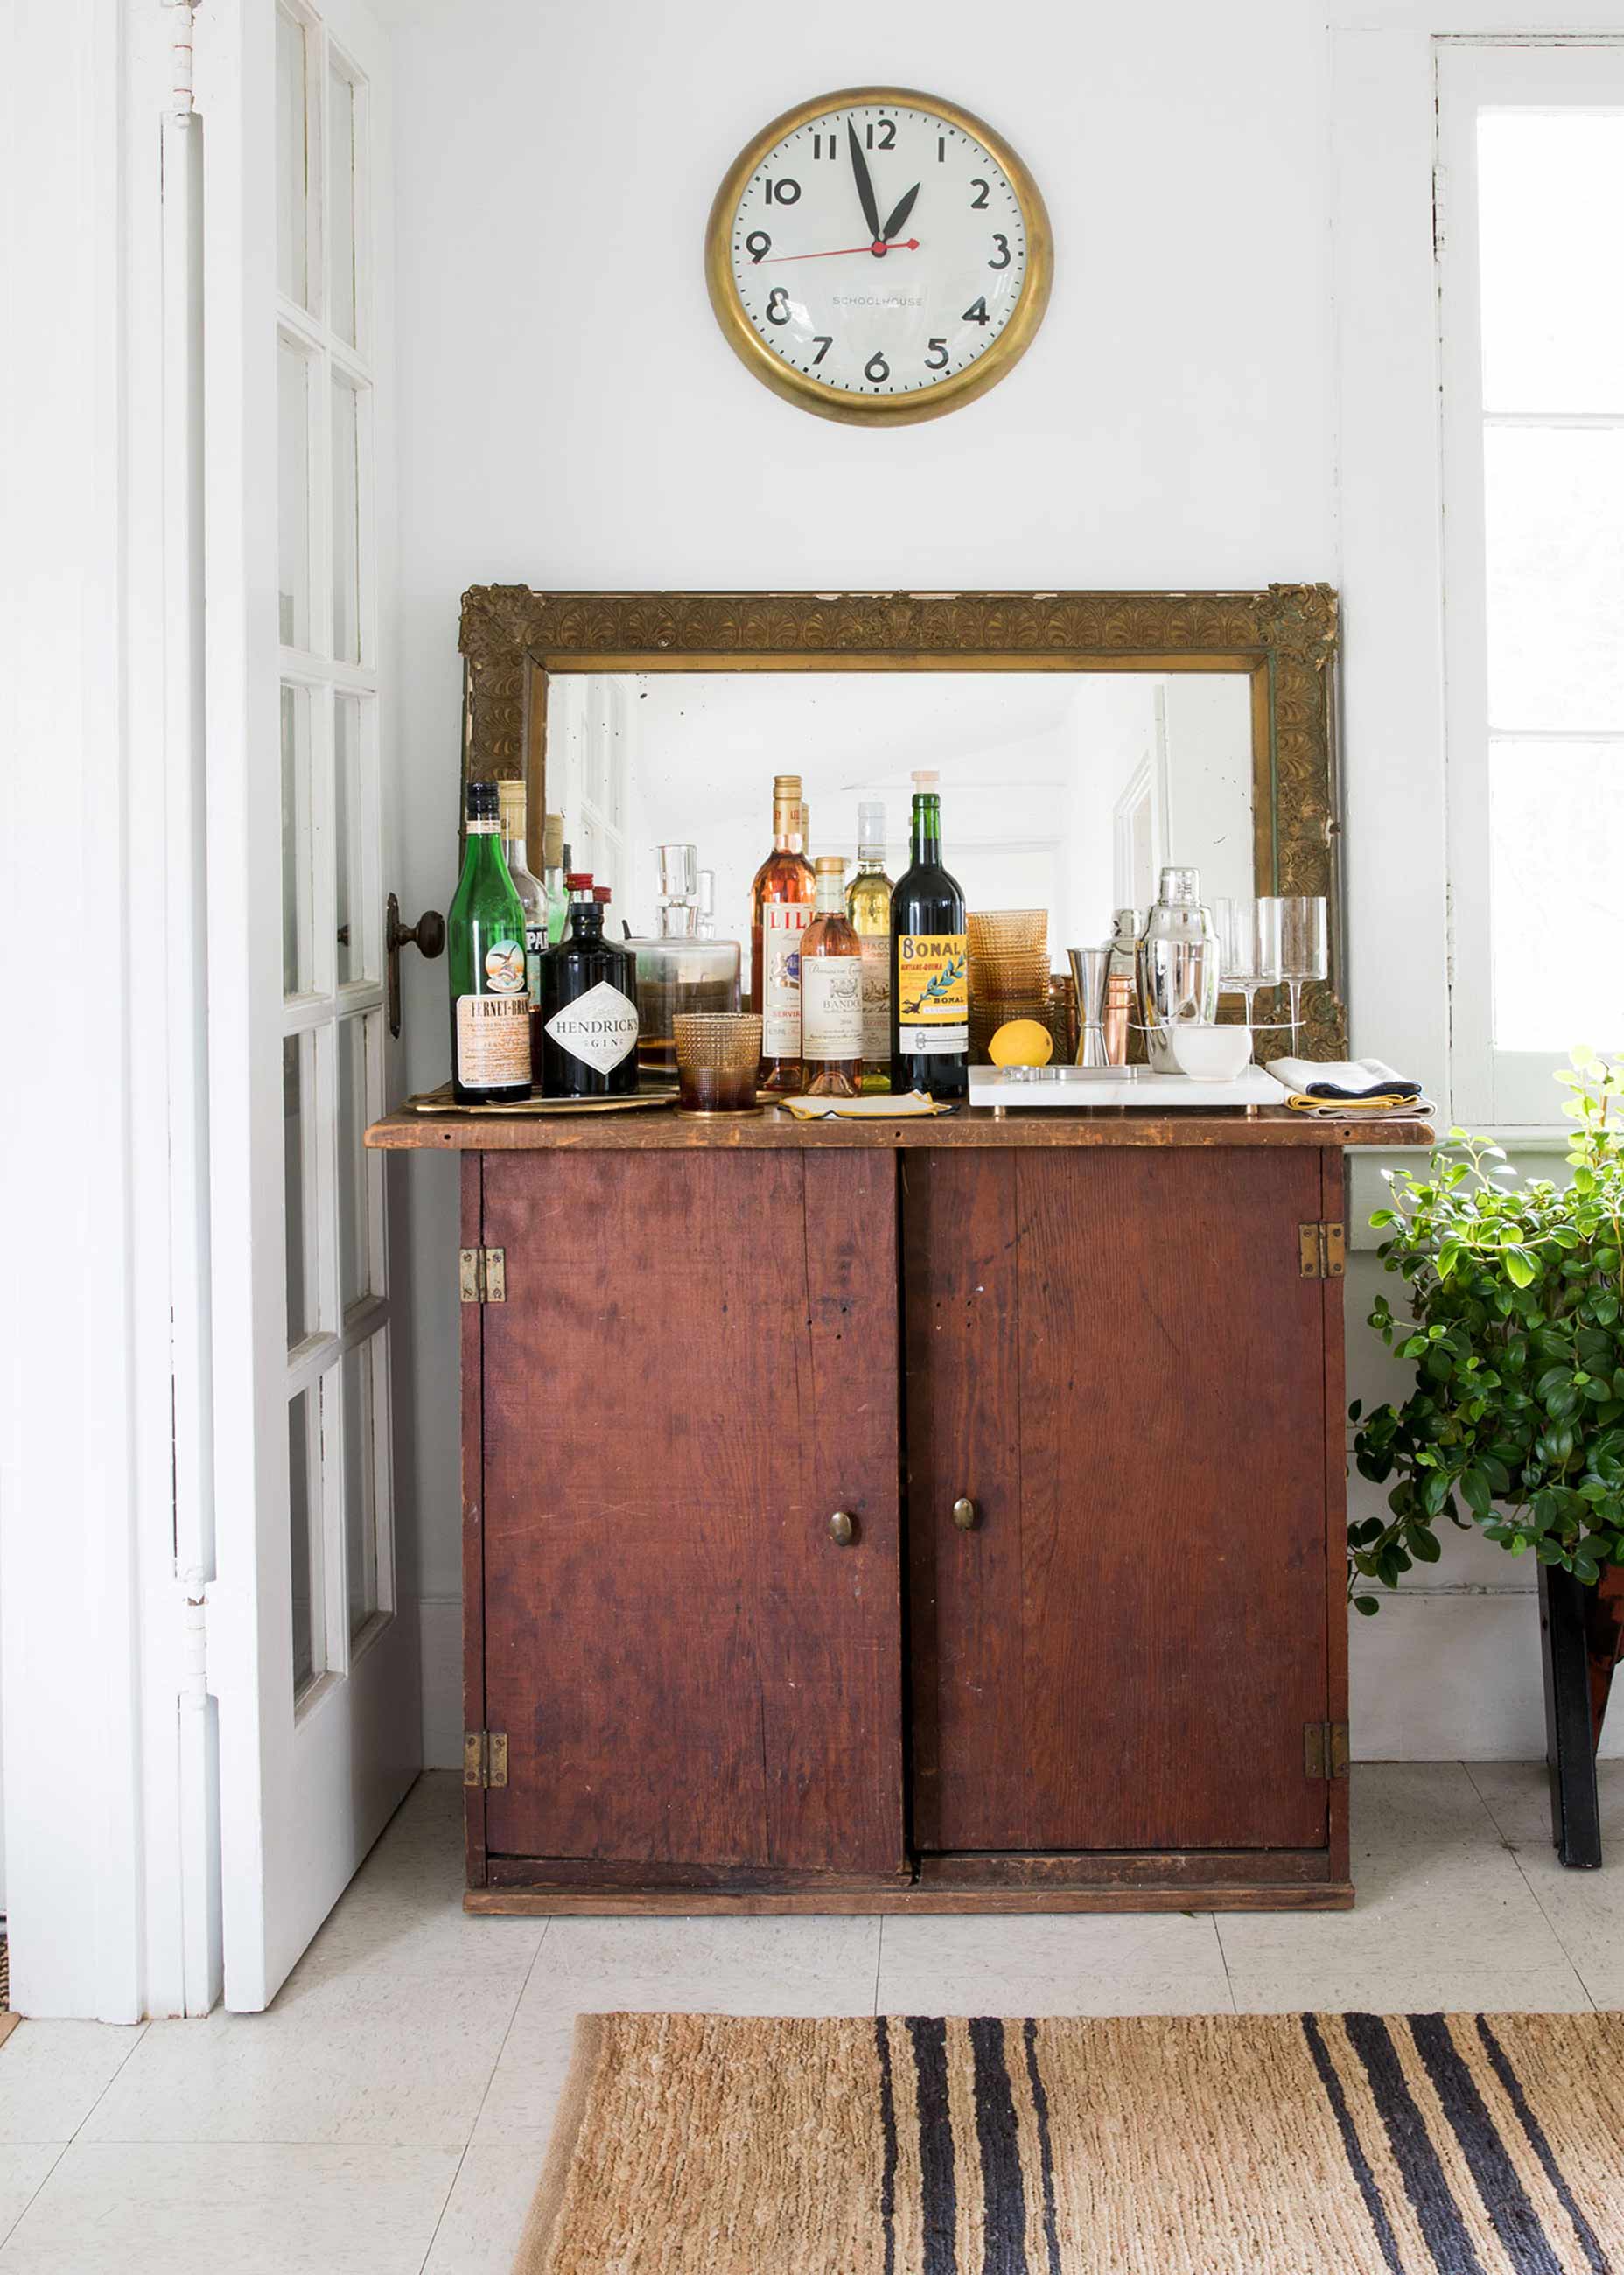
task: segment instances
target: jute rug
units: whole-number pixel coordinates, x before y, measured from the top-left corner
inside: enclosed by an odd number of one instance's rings
[[[569,2090],[514,2275],[1624,2275],[1624,2014],[1562,2016],[1295,2016],[1109,2020],[751,2020],[627,2014],[582,2020]]]

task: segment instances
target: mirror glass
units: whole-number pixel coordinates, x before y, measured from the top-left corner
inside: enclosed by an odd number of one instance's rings
[[[773,776],[798,772],[809,810],[809,851],[855,858],[858,800],[880,799],[887,807],[888,873],[895,880],[908,865],[911,771],[933,767],[940,776],[944,863],[962,885],[970,910],[1046,907],[1053,961],[1063,970],[1066,948],[1106,941],[1116,908],[1153,901],[1158,867],[1173,861],[1199,869],[1203,899],[1254,892],[1251,684],[1244,672],[826,670],[550,674],[548,682],[545,805],[563,813],[574,863],[612,888],[611,933],[657,932],[660,885],[653,848],[670,840],[694,843],[699,866],[715,872],[715,934],[748,943],[750,882],[772,844]]]

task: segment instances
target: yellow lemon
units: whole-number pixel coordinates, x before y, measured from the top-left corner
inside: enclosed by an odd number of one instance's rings
[[[1046,1028],[1036,1020],[1023,1018],[1007,1022],[994,1032],[988,1047],[992,1063],[1002,1067],[1035,1067],[1047,1064],[1053,1056],[1053,1039]]]

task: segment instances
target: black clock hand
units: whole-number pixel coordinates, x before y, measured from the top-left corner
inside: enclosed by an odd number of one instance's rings
[[[881,241],[876,200],[867,165],[852,123],[848,121],[849,143],[857,187],[865,223],[874,242]]]
[[[897,237],[909,218],[918,197],[920,185],[916,184],[902,199],[888,219],[880,236],[888,245]]]

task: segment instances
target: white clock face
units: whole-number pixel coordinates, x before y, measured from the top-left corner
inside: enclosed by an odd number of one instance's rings
[[[774,356],[816,383],[856,397],[921,395],[975,365],[1000,336],[1016,310],[1028,271],[1027,228],[1016,192],[1004,170],[971,132],[923,107],[880,104],[835,108],[788,133],[755,168],[739,197],[730,234],[731,274],[746,318]]]

